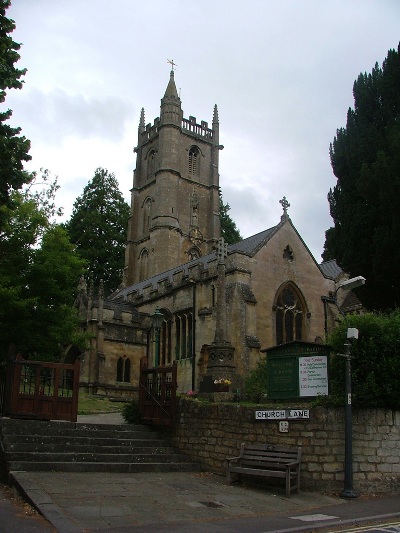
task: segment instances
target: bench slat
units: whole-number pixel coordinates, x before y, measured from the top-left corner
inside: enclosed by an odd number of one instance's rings
[[[228,482],[231,482],[231,473],[253,475],[267,477],[285,478],[286,482],[286,496],[289,497],[291,490],[300,490],[300,477],[301,447],[294,448],[264,444],[264,445],[253,444],[249,445],[242,443],[240,452],[240,456],[227,459],[227,472]],[[291,483],[295,480],[295,484]]]

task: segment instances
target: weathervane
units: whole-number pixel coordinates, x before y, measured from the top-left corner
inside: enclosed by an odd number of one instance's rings
[[[279,200],[279,203],[282,205],[284,213],[284,216],[287,216],[287,208],[290,207],[290,203],[287,200],[285,196],[284,195],[283,199]]]
[[[172,69],[172,71],[174,71],[174,67],[178,66],[176,64],[176,62],[175,64],[172,58],[172,60],[168,60],[167,58],[167,61],[170,65],[171,63]]]

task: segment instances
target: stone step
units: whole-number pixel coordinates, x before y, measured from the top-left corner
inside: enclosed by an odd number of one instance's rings
[[[40,421],[0,418],[0,435],[3,455],[8,471],[55,471],[78,472],[151,472],[182,471],[201,471],[200,467],[168,444],[153,428],[141,425],[113,425]]]
[[[35,462],[39,463],[50,462],[58,463],[62,462],[67,463],[84,463],[89,462],[98,463],[163,463],[188,462],[188,458],[182,454],[169,452],[165,453],[159,452],[155,450],[147,450],[147,453],[125,453],[106,453],[80,452],[40,453],[35,451],[27,452],[5,452],[7,462],[13,463],[16,462]]]
[[[48,436],[52,435],[73,436],[95,436],[99,438],[109,438],[110,436],[124,438],[151,438],[158,433],[152,429],[142,425],[126,425],[78,424],[58,422],[34,421],[23,420],[24,424],[21,424],[21,420],[1,419],[1,431],[4,436],[9,435],[38,435]]]
[[[85,463],[55,462],[45,462],[13,461],[8,463],[10,472],[23,471],[84,472],[104,472],[127,473],[154,472],[184,472],[201,471],[199,464],[191,462],[165,463],[112,463],[90,462]]]
[[[124,445],[128,445],[140,443],[144,445],[157,445],[157,443],[163,442],[159,435],[131,435],[125,436],[109,434],[107,437],[100,436],[96,433],[89,435],[81,435],[78,433],[74,433],[66,435],[44,435],[24,434],[14,435],[10,433],[8,434],[3,434],[3,441],[10,444],[19,443],[42,443],[49,442],[60,443],[65,442],[92,445],[92,444],[101,445],[107,445],[111,442],[118,442]]]
[[[162,440],[146,441],[141,440],[133,441],[130,440],[123,442],[113,439],[109,439],[106,441],[102,438],[100,442],[95,442],[95,439],[85,443],[78,439],[69,441],[59,440],[55,442],[49,438],[44,440],[32,440],[32,442],[26,441],[22,442],[16,441],[11,442],[4,439],[3,444],[7,450],[15,452],[51,452],[64,451],[68,452],[79,451],[90,449],[93,452],[99,452],[102,450],[109,450],[115,453],[121,453],[121,450],[128,450],[132,453],[134,452],[141,453],[140,450],[147,450],[152,449],[169,451],[174,450]]]

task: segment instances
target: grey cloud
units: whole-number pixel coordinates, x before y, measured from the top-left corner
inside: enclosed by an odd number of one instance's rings
[[[80,94],[71,95],[59,89],[53,91],[47,94],[36,89],[20,94],[18,101],[18,114],[24,115],[24,127],[34,139],[40,139],[44,142],[51,144],[59,144],[65,138],[72,135],[84,139],[99,138],[115,142],[122,139],[124,132],[125,124],[134,111],[132,103],[128,103],[116,97],[107,97],[102,99],[88,98]]]

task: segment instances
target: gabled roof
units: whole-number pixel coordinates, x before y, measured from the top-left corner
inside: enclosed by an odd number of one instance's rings
[[[239,253],[243,253],[250,256],[254,256],[257,251],[269,240],[279,227],[278,225],[242,240],[237,243],[228,246],[228,252],[233,253],[237,252]]]
[[[337,263],[335,259],[327,261],[321,263],[320,266],[321,270],[325,276],[334,280],[336,280],[342,273],[343,275],[343,271],[341,268]]]
[[[197,265],[202,265],[205,270],[208,264],[216,259],[216,253],[211,253],[163,272],[152,277],[125,288],[116,291],[111,297],[111,299],[125,299],[127,295],[133,292],[141,293],[143,288],[151,286],[156,287],[159,282],[166,280],[173,281],[173,276],[178,273],[183,272],[183,275],[189,275],[189,270]],[[292,223],[289,217],[284,215],[279,224],[228,246],[228,254],[240,253],[252,257],[266,244],[285,222],[289,222],[308,251],[308,248]],[[319,266],[313,257],[315,262],[325,277],[334,279],[343,272],[334,260],[323,263]]]

